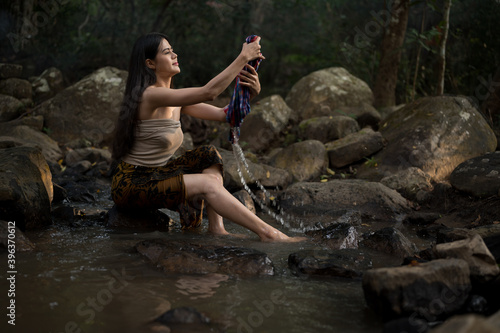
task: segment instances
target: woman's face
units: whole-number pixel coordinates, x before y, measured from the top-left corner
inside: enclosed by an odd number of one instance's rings
[[[167,77],[171,77],[180,72],[179,64],[177,58],[177,54],[174,53],[172,47],[167,40],[163,39],[159,46],[158,52],[153,62],[155,67],[154,69],[157,76]]]

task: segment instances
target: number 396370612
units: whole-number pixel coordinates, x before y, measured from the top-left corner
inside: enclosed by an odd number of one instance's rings
[[[10,269],[14,269],[15,267],[15,250],[16,252],[15,245],[15,240],[16,234],[15,222],[10,221],[12,222],[8,222],[8,236],[7,234],[8,242],[7,246],[8,250],[8,265]]]

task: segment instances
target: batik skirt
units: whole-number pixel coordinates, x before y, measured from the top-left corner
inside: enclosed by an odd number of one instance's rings
[[[113,177],[111,192],[113,200],[118,208],[133,209],[156,209],[165,208],[179,212],[182,228],[196,228],[201,224],[203,211],[203,201],[194,202],[187,198],[183,178],[183,174],[197,174],[214,165],[219,165],[222,173],[222,160],[221,156],[214,146],[203,146],[189,151],[178,157],[171,160],[164,166],[158,167],[135,166],[122,161],[118,164],[116,172]]]

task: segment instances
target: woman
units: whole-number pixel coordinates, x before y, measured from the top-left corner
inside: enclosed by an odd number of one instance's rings
[[[134,45],[130,62],[125,94],[119,117],[113,151],[113,159],[121,161],[113,178],[112,187],[112,197],[118,207],[137,208],[168,208],[179,212],[183,228],[197,228],[201,222],[201,214],[193,208],[193,203],[199,202],[200,198],[205,200],[209,224],[208,231],[217,235],[228,235],[222,222],[224,217],[254,232],[264,241],[290,241],[299,239],[289,237],[264,222],[251,212],[223,187],[222,174],[222,158],[213,146],[204,146],[191,151],[176,159],[169,159],[181,144],[183,136],[179,121],[181,112],[200,119],[225,121],[226,117],[223,109],[202,103],[214,99],[228,87],[236,76],[240,77],[240,84],[249,88],[253,96],[260,92],[260,85],[256,71],[246,64],[253,59],[264,58],[260,52],[259,40],[249,44],[244,43],[240,54],[227,68],[202,87],[175,89],[171,88],[172,79],[180,70],[177,54],[173,50],[165,35],[158,33],[151,33],[139,38]],[[203,202],[198,208],[203,209]]]

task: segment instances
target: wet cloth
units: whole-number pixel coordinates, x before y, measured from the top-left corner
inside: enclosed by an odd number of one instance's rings
[[[124,161],[120,162],[112,181],[112,198],[118,207],[127,209],[142,208],[154,209],[165,208],[179,212],[182,228],[197,228],[202,222],[203,201],[195,205],[186,198],[186,191],[183,179],[183,174],[196,174],[213,165],[220,165],[222,172],[222,158],[214,146],[201,146],[167,162],[164,166],[158,167],[136,166]]]
[[[139,121],[135,129],[135,138],[134,143],[128,154],[122,159],[129,164],[145,166],[164,166],[183,142],[183,133],[181,127],[180,121],[169,119],[150,119]]]

